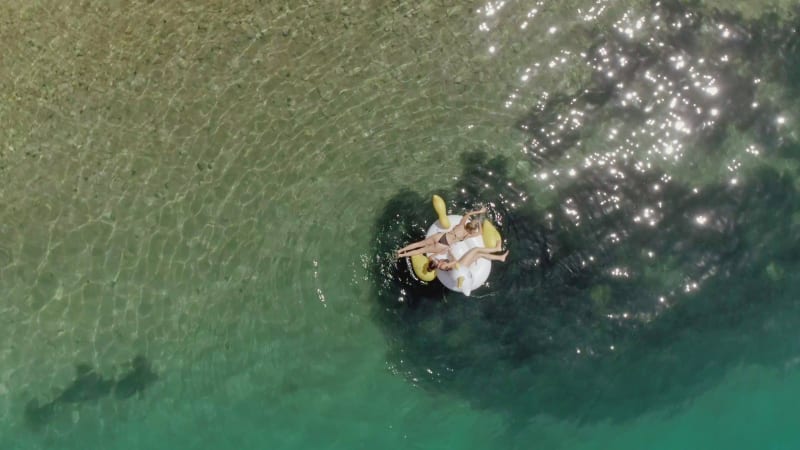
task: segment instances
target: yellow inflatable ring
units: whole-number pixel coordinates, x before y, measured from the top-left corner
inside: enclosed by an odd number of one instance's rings
[[[488,220],[484,219],[482,226],[482,235],[485,248],[494,248],[501,244],[502,240],[501,236],[499,232],[493,224]]]
[[[424,255],[419,254],[411,256],[411,263],[414,273],[417,277],[419,279],[423,281],[429,282],[435,279],[436,275],[436,270],[428,270],[428,258]]]
[[[442,228],[449,229],[451,228],[451,226],[448,215],[446,211],[446,206],[445,202],[443,198],[437,195],[433,195],[432,200],[433,207],[437,214],[439,222]]]
[[[495,248],[502,244],[502,238],[496,227],[488,220],[483,220],[481,236],[473,236],[451,244],[447,255],[443,254],[431,255],[415,255],[406,260],[417,279],[424,282],[429,282],[437,278],[448,289],[470,296],[471,292],[485,283],[490,275],[491,267],[491,260],[481,257],[466,268],[457,263],[452,270],[428,270],[428,256],[441,260],[446,259],[451,259],[456,262],[470,250],[477,247]],[[433,195],[433,205],[439,219],[427,229],[426,237],[430,237],[435,234],[449,231],[463,219],[461,215],[447,215],[446,204],[440,196]]]

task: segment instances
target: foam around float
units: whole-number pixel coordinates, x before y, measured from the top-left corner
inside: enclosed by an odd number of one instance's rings
[[[457,265],[453,270],[428,270],[428,258],[431,254],[417,255],[411,257],[411,265],[416,276],[422,281],[432,281],[435,277],[446,287],[451,290],[462,293],[467,296],[474,290],[486,283],[491,271],[491,261],[484,258],[479,258],[472,264],[468,266]],[[446,259],[453,258],[457,261],[473,248],[478,247],[494,248],[501,240],[500,234],[491,222],[484,219],[481,234],[450,245],[449,256],[447,253],[433,256],[438,259]],[[462,215],[447,215],[444,199],[437,195],[433,195],[433,205],[439,219],[428,228],[426,238],[438,233],[449,231],[462,220]]]

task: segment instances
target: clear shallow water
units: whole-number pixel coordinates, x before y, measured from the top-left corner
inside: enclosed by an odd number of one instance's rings
[[[255,6],[229,2],[202,6],[133,4],[116,11],[99,4],[5,6],[3,33],[3,124],[0,264],[3,290],[0,389],[1,438],[5,448],[355,448],[362,447],[491,448],[794,447],[798,439],[785,414],[798,380],[794,284],[797,197],[796,190],[796,17],[784,5],[693,5],[627,2],[515,3],[493,8],[394,4]],[[455,208],[490,201],[514,258],[495,271],[491,287],[473,301],[409,286],[403,303],[397,301],[407,275],[384,257],[430,220],[429,193],[442,192]],[[75,364],[91,368],[76,378]],[[146,371],[131,361],[144,356]]]

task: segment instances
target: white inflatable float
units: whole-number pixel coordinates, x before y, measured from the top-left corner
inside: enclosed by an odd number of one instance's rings
[[[478,258],[474,263],[468,266],[459,265],[451,270],[435,270],[435,276],[443,285],[449,289],[469,296],[472,291],[485,284],[491,271],[491,261],[484,258]],[[449,253],[433,256],[438,259],[450,259],[459,260],[471,249],[477,247],[494,248],[501,239],[498,231],[487,219],[482,222],[482,234],[450,245]],[[433,204],[439,219],[431,225],[426,233],[426,237],[450,230],[461,221],[462,215],[447,215],[444,201],[441,197],[433,195]],[[434,273],[427,270],[427,259],[430,254],[412,256],[412,268],[419,279],[430,282],[434,277]]]

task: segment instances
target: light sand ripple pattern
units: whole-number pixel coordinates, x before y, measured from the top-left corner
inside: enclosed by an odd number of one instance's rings
[[[0,280],[0,340],[12,343],[0,350],[0,414],[11,424],[19,422],[21,406],[33,397],[44,399],[73,380],[73,363],[86,362],[111,376],[136,353],[146,354],[163,374],[193,373],[191,366],[206,367],[201,376],[173,381],[173,387],[188,382],[187,392],[214,388],[218,379],[234,375],[261,358],[315,348],[326,341],[335,348],[355,332],[320,329],[330,311],[325,303],[347,302],[331,310],[347,315],[368,305],[352,301],[362,288],[328,287],[358,276],[358,262],[371,224],[353,219],[370,216],[400,185],[422,184],[426,190],[447,149],[472,150],[500,130],[475,100],[478,96],[497,104],[500,96],[489,59],[474,54],[476,20],[465,7],[395,2],[309,2],[288,8],[285,4],[257,6],[239,2],[127,2],[41,2],[2,6],[0,90],[0,143]],[[294,370],[290,364],[272,368],[279,380],[305,370],[303,359]],[[216,359],[231,347],[240,355]],[[468,123],[480,125],[467,133]]]

